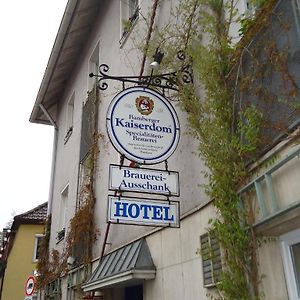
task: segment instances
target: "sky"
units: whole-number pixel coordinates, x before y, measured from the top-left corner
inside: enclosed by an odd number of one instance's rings
[[[0,104],[0,135],[1,139],[0,148],[1,165],[0,188],[0,231],[12,219],[14,215],[23,213],[48,200],[52,154],[53,134],[53,128],[50,126],[30,123],[29,119],[52,48],[65,8],[67,0],[18,0],[14,1],[0,0],[0,36],[1,40],[0,53]]]

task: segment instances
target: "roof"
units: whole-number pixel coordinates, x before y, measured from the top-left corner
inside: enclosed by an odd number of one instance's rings
[[[22,214],[15,216],[14,219],[13,223],[11,227],[11,230],[16,230],[20,224],[44,224],[46,220],[47,216],[47,212],[48,202],[46,202]]]
[[[100,5],[103,1],[95,0],[69,0],[66,7],[50,56],[38,93],[30,118],[30,122],[54,125],[46,116],[43,110],[45,108],[53,120],[56,121],[56,110],[57,104],[65,89],[66,83],[78,61],[87,40],[91,32],[99,11]]]
[[[90,291],[101,288],[116,285],[125,285],[139,282],[143,280],[155,278],[156,269],[153,263],[149,249],[145,239],[141,239],[116,250],[104,256],[86,284],[83,287],[84,291]]]
[[[5,239],[2,246],[3,249],[0,252],[1,256],[0,257],[0,261],[4,262],[6,261],[13,246],[15,237],[18,229],[21,224],[28,224],[41,225],[45,224],[47,216],[47,202],[44,203],[22,214],[15,216],[12,224],[10,230],[6,229],[4,230],[5,232]],[[5,264],[2,263],[2,265],[0,265],[0,274],[2,273],[5,268]]]

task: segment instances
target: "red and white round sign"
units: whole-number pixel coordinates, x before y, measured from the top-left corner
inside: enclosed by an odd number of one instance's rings
[[[27,280],[26,279],[25,288],[25,292],[26,296],[30,296],[33,295],[33,294],[35,290],[35,277],[33,276],[29,276]]]

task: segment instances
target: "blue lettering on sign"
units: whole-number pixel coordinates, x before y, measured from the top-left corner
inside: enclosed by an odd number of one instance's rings
[[[142,204],[141,206],[141,210],[143,213],[143,219],[149,219],[148,213],[149,213],[150,210],[151,212],[151,206]]]
[[[162,211],[163,207],[161,206],[154,205],[152,206],[153,208],[153,219],[156,220],[162,220],[163,218]]]
[[[127,213],[127,209],[128,203],[124,202],[123,203],[121,202],[117,202],[115,203],[116,205],[116,214],[115,212],[114,216],[119,217],[128,217]],[[122,215],[121,213],[122,211]]]
[[[152,125],[139,123],[132,121],[134,120],[126,121],[125,122],[124,118],[120,118],[116,117],[115,120],[115,126],[120,127],[127,128],[131,128],[136,129],[153,131],[158,132],[168,133],[172,133],[172,128],[170,127],[156,125],[154,122]]]
[[[162,184],[152,184],[148,181],[145,183],[126,182],[124,178],[120,184],[120,187],[119,187],[122,191],[122,188],[126,189],[130,189],[134,190],[138,189],[139,190],[147,190],[166,193],[171,193],[171,192],[168,185],[166,183]]]
[[[170,207],[162,205],[155,204],[148,204],[142,203],[140,204],[136,203],[132,203],[119,200],[121,201],[115,201],[114,217],[118,218],[122,218],[135,219],[141,218],[145,220],[153,220],[155,221],[160,220],[168,222],[174,221],[174,215],[170,211]]]
[[[174,215],[173,215],[170,217],[169,218],[170,207],[163,207],[165,216],[165,220],[168,221],[174,221]]]
[[[132,205],[131,203],[128,207],[128,213],[131,218],[136,218],[138,217],[140,213],[140,209],[138,205],[134,203]]]

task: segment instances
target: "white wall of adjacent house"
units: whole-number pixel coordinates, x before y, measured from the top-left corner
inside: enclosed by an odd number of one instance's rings
[[[181,193],[179,198],[181,215],[185,215],[179,228],[168,228],[156,231],[151,227],[111,224],[106,251],[110,251],[142,236],[147,236],[147,242],[157,271],[155,280],[144,283],[144,300],[165,299],[206,299],[206,294],[211,291],[203,287],[203,279],[201,257],[195,253],[200,246],[200,236],[207,231],[209,219],[216,215],[211,205],[203,206],[208,200],[201,185],[206,182],[201,172],[205,167],[197,153],[198,141],[191,137],[188,132],[187,117],[177,103],[173,103],[179,118],[181,129],[181,135],[178,147],[174,153],[168,160],[168,168],[179,172]],[[70,78],[58,108],[58,141],[54,182],[50,249],[63,250],[65,239],[57,240],[57,234],[62,230],[62,217],[67,232],[69,221],[75,214],[78,185],[82,106],[92,85],[88,75],[97,64],[106,63],[110,68],[109,73],[113,75],[139,75],[142,53],[136,49],[136,42],[145,37],[145,27],[139,19],[132,31],[120,44],[120,36],[122,36],[122,21],[120,0],[104,1],[97,21],[94,25],[91,36]],[[113,193],[108,191],[109,164],[118,164],[121,156],[110,143],[106,129],[106,113],[111,100],[122,88],[121,83],[109,81],[109,88],[101,93],[98,115],[98,130],[102,137],[99,141],[99,155],[95,183],[96,204],[95,209],[95,223],[101,233],[94,247],[94,258],[99,257],[104,239],[107,224],[106,220],[108,195]],[[287,293],[280,244],[278,241],[267,244],[260,249],[259,257],[262,274],[266,274],[263,284],[268,299],[287,299]],[[293,182],[293,186],[299,186],[300,176],[294,166],[290,166],[291,175],[279,174],[275,180],[280,198],[280,205],[287,205],[296,196],[296,192],[286,187],[284,182]],[[168,20],[171,12],[170,5],[176,1],[163,1],[158,9],[159,24],[163,24],[164,20]],[[148,16],[152,2],[140,0],[140,4],[143,15]],[[61,208],[63,204],[66,186],[68,186],[68,195],[64,213],[61,218]],[[166,165],[162,163],[151,167],[164,169]],[[68,132],[71,119],[73,130]],[[66,279],[63,279],[63,286],[66,287]],[[64,288],[63,299],[67,296]],[[125,165],[130,163],[125,159]],[[69,116],[72,110],[73,116]]]
[[[260,264],[261,272],[267,275],[263,281],[263,285],[267,295],[272,295],[273,299],[300,299],[300,293],[299,285],[300,275],[300,214],[299,210],[300,200],[299,196],[300,190],[300,174],[299,169],[300,165],[299,154],[299,139],[294,139],[288,138],[277,147],[276,157],[273,162],[260,170],[261,173],[274,169],[271,174],[274,191],[274,196],[277,206],[272,205],[271,196],[266,184],[262,184],[262,197],[266,204],[266,216],[264,217],[261,209],[257,209],[256,220],[258,224],[257,228],[261,234],[272,237],[260,248]],[[260,207],[256,197],[255,201],[256,207]],[[263,219],[270,219],[264,224]],[[279,294],[273,294],[274,289]]]

